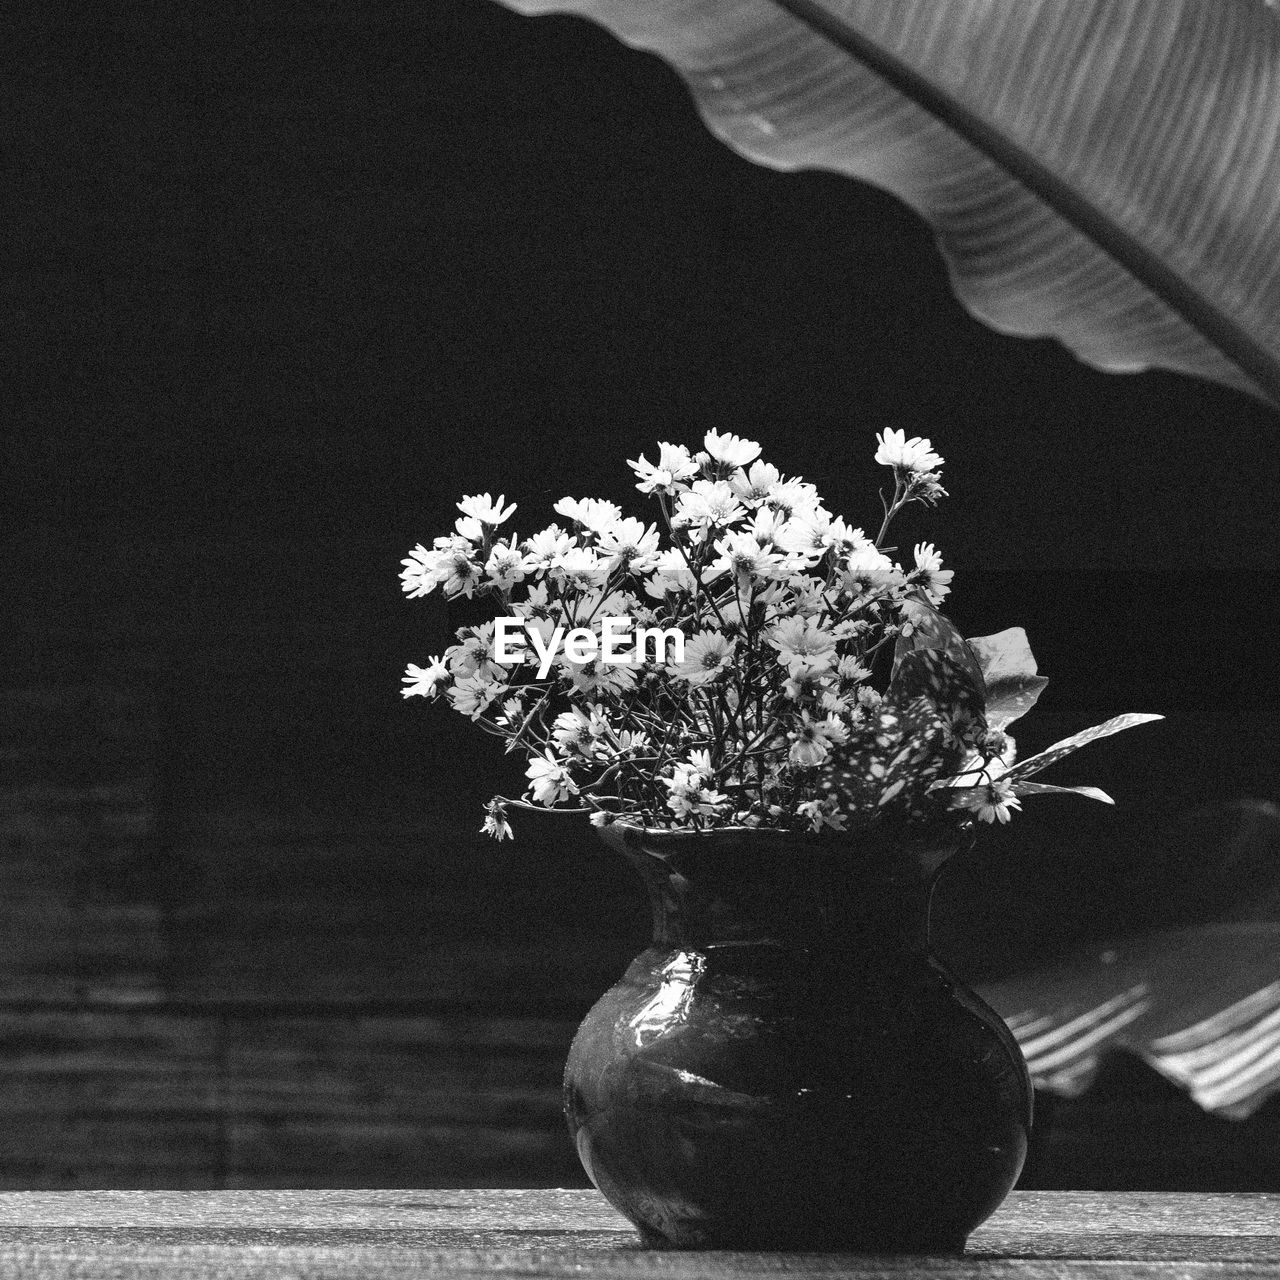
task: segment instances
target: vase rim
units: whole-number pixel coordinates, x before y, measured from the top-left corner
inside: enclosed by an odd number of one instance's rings
[[[774,827],[737,824],[700,828],[662,827],[649,827],[624,818],[618,818],[613,821],[594,828],[603,833],[615,828],[644,835],[668,838],[705,838],[723,834],[746,834],[798,838],[823,843],[837,843],[864,835],[877,834],[885,829],[873,827],[850,831],[831,830],[830,833]],[[965,830],[958,826],[954,833],[956,842],[964,842]],[[908,828],[908,833],[916,829]]]
[[[799,831],[774,827],[752,826],[745,824],[733,824],[703,828],[657,827],[648,827],[620,818],[600,828],[606,830],[610,827],[618,827],[648,835],[681,836],[708,836],[726,832],[806,836],[817,834],[809,831]],[[848,834],[840,831],[835,834]]]
[[[723,836],[748,836],[833,846],[843,843],[862,833],[834,832],[828,837],[810,831],[785,829],[772,827],[759,827],[737,824],[698,829],[690,828],[649,827],[620,819],[597,829],[603,836],[616,829],[623,838],[676,842],[690,842],[707,841]]]
[[[761,846],[805,847],[815,853],[838,853],[863,845],[899,861],[904,857],[913,862],[923,859],[935,867],[971,844],[972,834],[960,830],[930,839],[921,831],[919,840],[913,843],[910,832],[898,835],[881,829],[826,834],[738,824],[702,829],[649,828],[622,819],[595,829],[605,843],[622,852],[645,852],[652,856],[663,856],[665,850],[743,843],[748,840]]]

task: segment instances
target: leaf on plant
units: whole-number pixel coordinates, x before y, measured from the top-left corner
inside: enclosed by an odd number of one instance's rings
[[[1003,333],[1057,337],[1089,365],[1118,372],[1159,365],[1280,398],[1280,150],[1276,147],[1280,22],[1261,0],[1172,0],[1146,5],[1084,0],[734,0],[503,0],[521,13],[570,12],[597,20],[628,44],[660,54],[685,77],[704,119],[718,137],[751,160],[780,169],[826,168],[891,190],[933,225],[959,298],[976,316]]]
[[[976,657],[984,679],[986,718],[990,728],[1002,730],[1029,711],[1049,681],[1040,675],[1023,627],[1014,627],[991,636],[967,639],[967,643]]]
[[[893,677],[886,696],[893,703],[904,707],[919,698],[927,699],[939,712],[950,726],[956,738],[971,746],[985,735],[986,725],[981,681],[974,679],[972,673],[941,649],[914,649],[902,656]]]
[[[1010,781],[1017,781],[1043,769],[1091,742],[1140,724],[1162,720],[1162,715],[1146,713],[1125,713],[1062,740],[1043,751],[1016,764],[1004,776]]]
[[[1096,787],[1083,785],[1066,787],[1025,781],[1019,781],[1014,784],[1012,789],[1016,795],[1020,796],[1051,793],[1076,794],[1095,799],[1108,804],[1115,804],[1114,800],[1104,791]]]
[[[887,704],[871,715],[868,721],[853,732],[846,744],[833,751],[820,783],[824,790],[840,797],[842,806],[855,815],[869,816],[878,812],[899,812],[914,816],[926,811],[929,788],[940,775],[955,767],[960,752],[954,745],[949,724],[930,700],[922,697],[904,705]]]
[[[940,650],[962,669],[972,686],[980,690],[984,687],[982,673],[977,659],[957,628],[946,616],[929,604],[922,592],[915,592],[902,602],[907,630],[896,640],[894,663],[891,683],[897,679],[898,669],[908,653],[927,649]]]
[[[978,661],[984,677],[990,683],[1009,676],[1033,676],[1037,674],[1038,664],[1031,650],[1025,629],[1021,627],[1013,627],[989,636],[970,638],[967,642],[971,647]]]

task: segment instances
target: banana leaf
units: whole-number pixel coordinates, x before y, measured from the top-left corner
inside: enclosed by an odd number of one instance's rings
[[[502,0],[521,14],[572,13],[597,21],[630,45],[656,52],[682,73],[709,128],[743,156],[778,169],[824,168],[864,180],[895,193],[933,225],[960,301],[977,317],[1005,334],[1056,337],[1089,365],[1116,372],[1160,367],[1216,380],[1280,404],[1280,20],[1264,0],[782,0]]]

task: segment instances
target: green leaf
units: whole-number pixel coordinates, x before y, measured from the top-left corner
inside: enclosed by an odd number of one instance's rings
[[[933,225],[959,297],[974,315],[1004,333],[1057,337],[1088,364],[1117,372],[1159,366],[1217,380],[1280,401],[1280,93],[1280,23],[1263,0],[1070,0],[556,0],[503,0],[521,13],[572,12],[598,21],[627,43],[662,55],[684,76],[711,131],[743,155],[778,169],[824,168],[865,180],[895,193]]]
[[[1047,678],[1037,675],[1037,665],[1023,628],[1014,627],[988,637],[972,638],[967,641],[977,660],[985,683],[986,716],[988,724],[995,729],[1003,729],[1029,711],[1048,682]]]

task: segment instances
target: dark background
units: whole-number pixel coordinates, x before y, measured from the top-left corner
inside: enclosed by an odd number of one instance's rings
[[[559,496],[606,496],[645,513],[624,460],[663,438],[695,444],[708,427],[747,434],[859,524],[877,512],[874,432],[893,426],[930,437],[945,457],[950,502],[902,522],[898,540],[934,539],[957,572],[951,613],[968,635],[1024,624],[1051,685],[1019,736],[1024,754],[1120,710],[1163,711],[1168,721],[1091,747],[1052,780],[1103,783],[1119,807],[1045,799],[989,839],[943,900],[942,926],[966,972],[997,975],[1160,920],[1165,835],[1203,802],[1278,798],[1275,772],[1276,412],[1228,390],[1161,373],[1116,377],[1085,369],[1053,342],[1001,338],[960,311],[927,228],[889,196],[828,174],[781,175],[739,160],[704,131],[674,73],[576,20],[519,18],[484,0],[188,6],[114,2],[92,12],[26,3],[0,21],[0,139],[7,234],[2,503],[6,624],[0,636],[0,1186],[582,1185],[558,1115],[558,1073],[574,1024],[647,937],[642,892],[568,818],[526,818],[512,846],[478,838],[479,802],[520,785],[520,769],[449,710],[398,697],[403,665],[441,650],[450,621],[438,601],[402,601],[399,559],[448,525],[462,493],[505,492],[525,533],[544,525]],[[1135,1060],[1113,1059],[1083,1100],[1046,1103],[1025,1186],[1280,1187],[1280,1119],[1274,1102],[1244,1125],[1208,1117]]]

